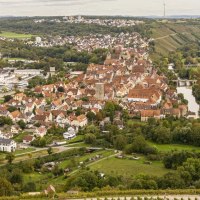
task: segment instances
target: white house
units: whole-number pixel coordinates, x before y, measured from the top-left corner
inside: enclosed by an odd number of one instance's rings
[[[74,128],[70,127],[69,127],[67,132],[63,133],[63,137],[68,140],[72,139],[72,138],[76,137],[76,132]]]
[[[0,151],[7,152],[14,152],[15,151],[17,146],[16,142],[10,139],[0,138]]]

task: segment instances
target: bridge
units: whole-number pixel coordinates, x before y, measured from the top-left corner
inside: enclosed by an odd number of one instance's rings
[[[177,87],[192,86],[196,84],[197,84],[197,80],[191,80],[183,79],[179,79],[177,80],[173,80],[171,81],[177,84]]]

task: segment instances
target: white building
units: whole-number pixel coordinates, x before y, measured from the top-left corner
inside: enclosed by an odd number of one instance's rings
[[[14,152],[15,151],[17,146],[16,142],[10,139],[8,139],[0,138],[0,151],[7,152]]]
[[[76,132],[74,128],[70,127],[69,127],[67,132],[63,133],[63,137],[68,140],[73,139],[75,136],[76,138]]]
[[[35,42],[39,44],[40,43],[42,42],[42,38],[40,37],[36,37]]]

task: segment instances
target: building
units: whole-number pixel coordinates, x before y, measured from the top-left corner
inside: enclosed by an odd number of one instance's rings
[[[161,110],[142,110],[141,113],[141,121],[144,122],[148,121],[149,118],[154,118],[158,120],[163,119],[161,118],[166,118],[164,117],[166,116],[162,115]]]
[[[55,67],[50,67],[50,74],[51,76],[56,75],[56,71]]]
[[[95,92],[95,97],[99,100],[104,100],[104,93],[105,95],[104,87],[104,83],[96,83],[95,86],[95,90],[96,94]]]
[[[39,44],[42,42],[42,38],[40,37],[36,37],[35,40],[36,43]]]
[[[63,137],[68,140],[73,139],[75,136],[76,138],[76,132],[74,128],[70,127],[69,127],[67,132],[63,133]]]
[[[10,139],[0,138],[0,151],[7,152],[14,152],[15,151],[17,146],[16,142]]]
[[[27,136],[24,136],[23,140],[23,144],[28,144],[29,145],[34,139],[34,137],[30,135],[25,135]]]

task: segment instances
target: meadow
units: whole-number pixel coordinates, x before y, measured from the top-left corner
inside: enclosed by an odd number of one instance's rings
[[[4,37],[10,39],[29,39],[34,35],[30,34],[22,34],[11,32],[4,31],[0,32],[0,37]]]

